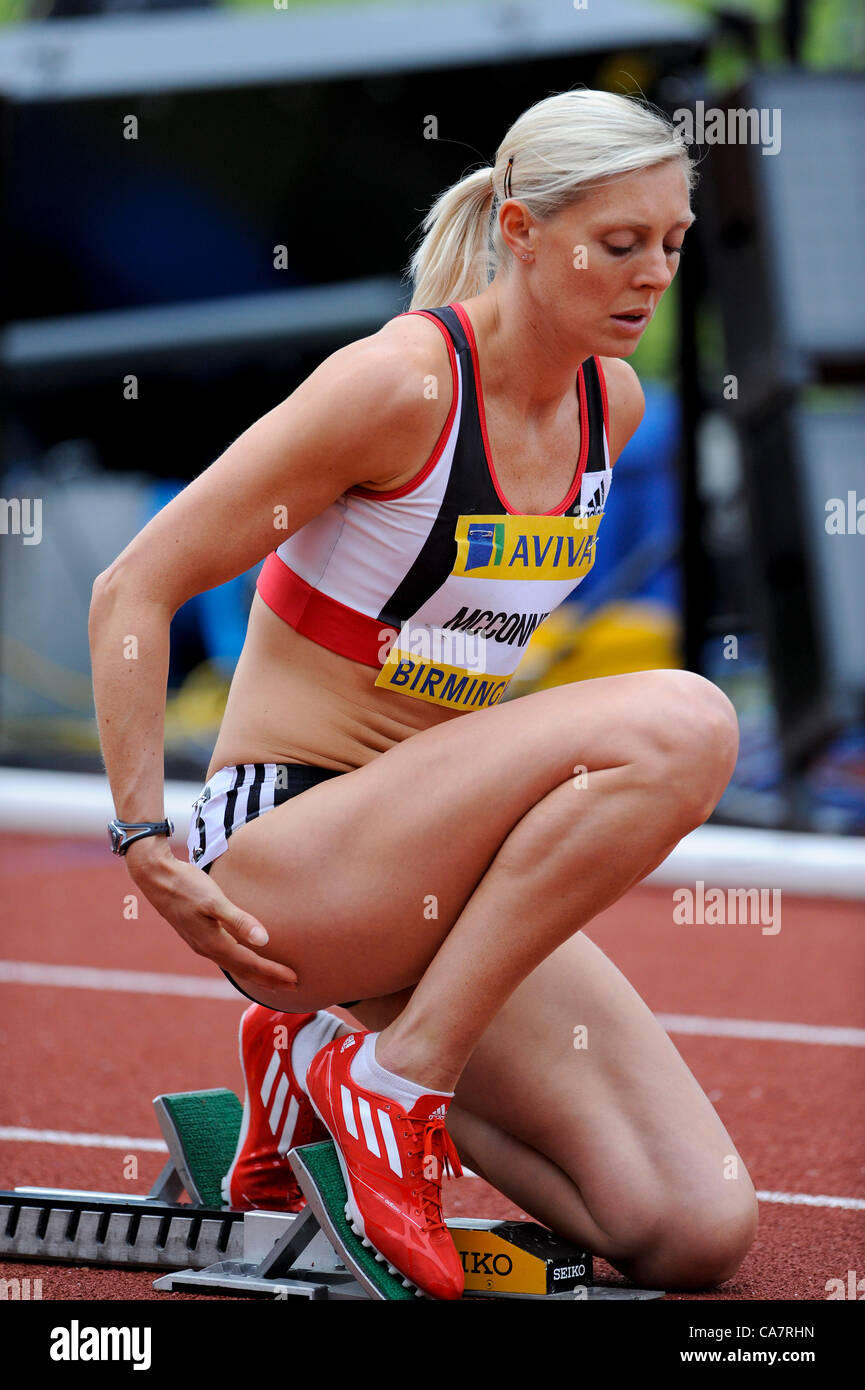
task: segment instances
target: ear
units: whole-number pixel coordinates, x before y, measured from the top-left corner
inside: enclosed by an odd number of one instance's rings
[[[645,407],[645,398],[636,373],[629,363],[619,358],[598,358],[605,379],[608,405],[608,442],[611,465],[615,462],[641,423]]]
[[[509,249],[518,257],[524,252],[532,250],[530,232],[535,220],[523,203],[516,199],[506,199],[499,212],[499,226],[502,237]]]

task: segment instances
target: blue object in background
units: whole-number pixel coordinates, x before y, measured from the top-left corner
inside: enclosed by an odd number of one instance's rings
[[[231,677],[244,642],[254,580],[257,567],[221,585],[193,597],[180,608],[173,619],[172,665],[174,669],[174,655],[200,643],[204,648],[207,659],[214,663],[226,678]],[[183,490],[185,484],[177,479],[154,482],[149,493],[148,519],[155,515]],[[170,683],[176,683],[176,670],[170,671]]]
[[[682,614],[682,578],[679,560],[666,558],[676,551],[680,534],[681,512],[676,464],[681,438],[681,419],[677,394],[660,382],[643,383],[646,404],[643,422],[614,465],[610,497],[599,532],[595,565],[568,601],[597,605],[608,600],[641,598],[655,600]],[[640,548],[647,552],[646,571],[620,591],[618,580],[625,575],[628,559]]]
[[[49,281],[41,296],[49,301],[37,312],[91,312],[274,290],[275,278],[263,234],[240,209],[228,205],[203,172],[192,174],[171,168],[156,155],[148,157],[146,140],[133,152],[118,136],[116,157],[101,149],[98,159],[88,154],[85,130],[58,125],[53,113],[35,107],[27,113],[28,160],[16,164],[10,207],[10,223],[16,246],[33,262],[47,257]],[[280,272],[279,285],[289,287],[299,278],[288,270]],[[25,305],[24,314],[29,317],[35,306]]]

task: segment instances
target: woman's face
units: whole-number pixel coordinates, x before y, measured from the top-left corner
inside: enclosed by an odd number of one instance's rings
[[[527,244],[535,255],[527,287],[546,317],[553,317],[559,333],[597,355],[625,357],[633,352],[677,270],[684,233],[693,220],[685,171],[677,158],[609,184],[543,222],[532,220],[516,255]]]

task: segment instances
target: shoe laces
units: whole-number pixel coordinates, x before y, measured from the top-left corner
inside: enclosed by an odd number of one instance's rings
[[[414,1130],[415,1145],[407,1149],[407,1156],[411,1159],[421,1157],[421,1181],[413,1190],[418,1198],[423,1218],[427,1226],[446,1229],[441,1208],[441,1183],[444,1175],[461,1176],[463,1172],[457,1150],[442,1117],[438,1116],[423,1120],[405,1119],[409,1128],[403,1132],[408,1138]],[[431,1172],[436,1176],[425,1176]]]

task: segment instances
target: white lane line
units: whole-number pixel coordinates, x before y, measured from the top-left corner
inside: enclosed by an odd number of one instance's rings
[[[788,893],[865,901],[865,862],[859,837],[718,825],[702,825],[681,840],[666,860],[645,881],[651,885],[685,885],[700,878],[713,886],[777,888]],[[105,838],[105,826],[114,814],[111,791],[105,775],[0,767],[0,828],[49,836],[83,836]],[[176,824],[174,843],[182,852],[192,804],[202,789],[199,783],[166,780],[164,812]]]
[[[160,1139],[36,1129],[17,1127],[0,1127],[0,1142],[18,1142],[47,1143],[52,1145],[154,1152],[167,1152],[167,1145]],[[758,1200],[769,1203],[855,1210],[865,1210],[865,1199],[859,1198],[765,1191],[757,1191]],[[475,1178],[479,1175],[464,1168],[464,1176]]]
[[[167,1152],[167,1146],[163,1140],[152,1138],[142,1138],[119,1135],[104,1135],[80,1132],[71,1132],[46,1129],[44,1130],[12,1126],[14,1127],[0,1127],[0,1141],[19,1142],[46,1143],[54,1145],[146,1151],[151,1152]]]
[[[167,1146],[163,1140],[159,1139],[46,1130],[10,1126],[0,1128],[0,1142],[14,1142],[47,1143],[52,1145],[154,1152],[167,1152]],[[463,1176],[477,1178],[478,1174],[463,1166]],[[284,1144],[281,1139],[280,1152],[284,1152]]]
[[[224,977],[210,978],[201,976],[59,965],[19,961],[0,961],[0,983],[23,984],[63,988],[69,988],[220,999],[231,999],[238,1003],[242,997]]]
[[[224,979],[199,976],[59,965],[18,961],[0,961],[0,983],[179,996],[239,1001],[243,997]],[[840,1046],[865,1047],[865,1029],[781,1022],[660,1013],[655,1016],[668,1032],[701,1036],[767,1040]]]
[[[668,1032],[713,1037],[725,1037],[840,1046],[865,1047],[865,1029],[769,1021],[708,1017],[659,1013],[655,1016]]]
[[[854,1210],[865,1210],[865,1199],[793,1193],[758,1191],[756,1195],[761,1202],[819,1207],[840,1208]]]

